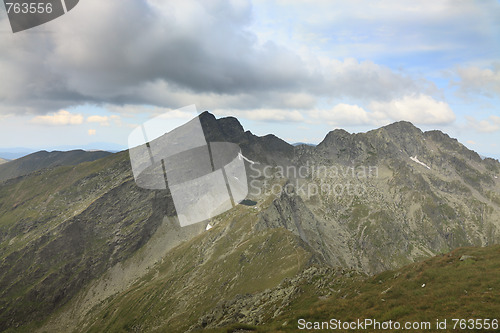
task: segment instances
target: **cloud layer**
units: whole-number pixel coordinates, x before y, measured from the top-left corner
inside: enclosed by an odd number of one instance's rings
[[[443,89],[421,73],[421,69],[443,70],[445,62],[457,78],[452,84],[462,96],[473,94],[490,97],[500,96],[500,67],[492,62],[500,51],[500,46],[491,42],[499,39],[500,5],[493,0],[461,2],[441,1],[423,4],[403,0],[333,2],[318,0],[312,4],[308,1],[218,0],[211,1],[137,0],[104,1],[87,0],[63,17],[22,34],[3,34],[0,40],[0,115],[32,114],[34,123],[46,125],[68,125],[85,122],[102,126],[121,125],[120,116],[96,115],[84,119],[82,115],[68,113],[71,107],[88,104],[103,106],[110,112],[123,115],[145,112],[155,114],[195,103],[201,110],[209,109],[220,115],[233,115],[259,121],[299,122],[324,120],[335,126],[381,125],[402,119],[423,125],[437,125],[453,123],[457,117],[444,97]],[[6,15],[0,12],[0,27],[8,27]],[[481,54],[481,65],[458,58],[476,59]],[[416,67],[408,69],[409,62]]]
[[[457,72],[459,80],[452,83],[459,87],[459,94],[466,96],[470,94],[480,94],[489,97],[500,96],[500,63],[495,63],[492,69],[488,68],[480,68],[476,66],[462,67],[458,67]]]
[[[484,133],[491,133],[496,132],[500,130],[500,118],[499,116],[491,115],[486,119],[482,120],[478,120],[471,116],[467,116],[467,122],[468,126],[479,132]]]
[[[341,103],[328,110],[313,110],[308,114],[314,119],[321,121],[326,121],[333,126],[358,126],[363,125],[380,126],[403,119],[415,123],[413,124],[432,125],[447,124],[455,121],[455,114],[447,104],[425,95],[417,95],[413,96],[405,96],[402,98],[384,102],[370,102],[368,111],[357,105],[352,105]]]
[[[0,81],[0,114],[43,114],[87,103],[115,105],[153,105],[159,107],[173,108],[195,103],[204,109],[220,109],[244,112],[249,118],[279,120],[285,117],[278,112],[271,112],[270,116],[264,116],[265,110],[302,110],[313,109],[321,99],[359,99],[366,102],[374,100],[385,102],[417,93],[434,93],[436,89],[431,82],[421,78],[412,78],[407,74],[367,60],[361,61],[351,58],[339,60],[323,56],[303,56],[296,50],[270,40],[263,41],[250,29],[254,18],[250,1],[215,1],[205,2],[189,0],[183,2],[151,0],[145,1],[127,0],[115,1],[85,0],[73,11],[57,20],[35,29],[37,33],[8,35],[0,40],[0,47],[3,51],[0,61],[0,76],[9,79]],[[291,111],[290,118],[300,120],[297,111]],[[7,25],[5,14],[0,20],[3,26]],[[255,110],[251,116],[249,110]]]
[[[64,110],[60,110],[60,111],[46,115],[40,115],[33,118],[31,122],[35,124],[47,125],[56,126],[75,125],[79,125],[83,123],[84,119],[83,115],[79,114],[73,114],[69,112]]]

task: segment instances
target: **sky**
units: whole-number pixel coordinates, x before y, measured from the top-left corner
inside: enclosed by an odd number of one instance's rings
[[[407,120],[423,130],[439,129],[484,156],[500,158],[500,0],[445,0],[316,1],[280,0],[226,1],[122,0],[118,1],[82,0],[73,10],[53,21],[32,29],[12,34],[4,7],[0,5],[0,148],[23,147],[48,150],[63,147],[126,148],[128,136],[133,129],[151,118],[164,114],[172,121],[170,130],[196,116],[178,109],[194,104],[199,112],[207,110],[219,117],[236,116],[247,130],[259,135],[272,133],[291,143],[297,142],[318,143],[333,129],[343,128],[350,132],[363,132],[401,120]]]

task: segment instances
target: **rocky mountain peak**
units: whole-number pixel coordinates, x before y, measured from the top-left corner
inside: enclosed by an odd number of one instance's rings
[[[343,129],[336,129],[334,130],[329,132],[321,143],[318,144],[318,147],[322,147],[334,145],[342,145],[350,138],[351,134],[345,130]]]
[[[408,133],[408,132],[412,133],[416,132],[421,133],[423,132],[417,127],[410,122],[408,121],[399,121],[382,127],[383,130],[384,128],[387,132],[392,133],[401,133],[405,132]]]
[[[216,119],[214,115],[207,111],[205,111],[199,115],[199,116],[207,141],[213,141],[211,142],[222,141],[229,141],[238,142],[244,134],[244,130],[243,127],[237,119],[233,117],[228,117]]]
[[[425,145],[425,143],[422,131],[409,122],[405,121],[401,121],[364,133],[351,134],[343,129],[337,129],[328,133],[324,140],[317,146],[318,149],[325,152],[325,156],[341,161],[350,162],[357,160],[362,161],[377,156],[377,159],[384,158],[397,155],[403,152],[413,156],[420,153]]]
[[[285,164],[286,159],[290,159],[293,155],[294,151],[293,146],[272,134],[260,137],[253,134],[249,131],[245,131],[238,119],[234,117],[227,117],[216,119],[214,115],[205,110],[199,117],[207,142],[221,142],[219,141],[232,142],[238,144],[246,156],[255,160],[271,164],[276,164],[278,163]]]
[[[457,142],[457,139],[450,138],[450,136],[449,135],[438,130],[432,130],[424,133],[424,136],[429,138],[437,142],[444,142],[450,140]]]

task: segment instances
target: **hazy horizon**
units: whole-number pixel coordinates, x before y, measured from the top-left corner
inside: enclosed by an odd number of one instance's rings
[[[16,147],[4,147],[0,146],[0,158],[2,158],[1,154],[8,152],[17,155],[17,158],[39,151],[64,151],[77,150],[79,149],[88,151],[95,150],[100,150],[112,152],[117,152],[128,149],[129,147],[109,142],[93,142],[83,145],[71,145],[49,146]],[[484,158],[492,158],[500,160],[500,154],[485,154],[475,151]],[[302,142],[304,141],[291,142],[280,138],[292,145],[299,144],[317,145],[321,142]],[[364,131],[360,132],[350,132],[351,134],[360,133],[365,133],[368,131]],[[462,142],[461,142],[460,142],[470,149],[476,151]],[[245,130],[253,130],[244,127]],[[325,137],[329,133],[325,132]],[[265,133],[268,134],[275,134],[273,133]],[[444,132],[445,134],[449,133]]]
[[[58,19],[32,29],[12,34],[4,7],[0,11],[0,46],[3,52],[0,62],[0,137],[1,147],[32,147],[87,146],[95,142],[104,142],[126,147],[128,135],[133,128],[160,114],[168,113],[174,127],[193,116],[175,110],[195,103],[199,112],[208,110],[218,116],[235,116],[256,135],[274,134],[288,142],[319,143],[330,129],[343,128],[350,132],[365,132],[396,121],[407,120],[423,130],[439,129],[484,156],[498,156],[500,136],[500,3],[494,0],[456,3],[447,1],[416,4],[412,1],[348,2],[263,1],[163,2],[154,0],[109,2],[86,0]]]

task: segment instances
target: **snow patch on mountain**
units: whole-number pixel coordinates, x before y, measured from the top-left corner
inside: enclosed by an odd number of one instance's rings
[[[417,156],[413,157],[410,157],[411,160],[425,167],[430,170],[431,168],[427,165],[419,160],[418,160]]]

